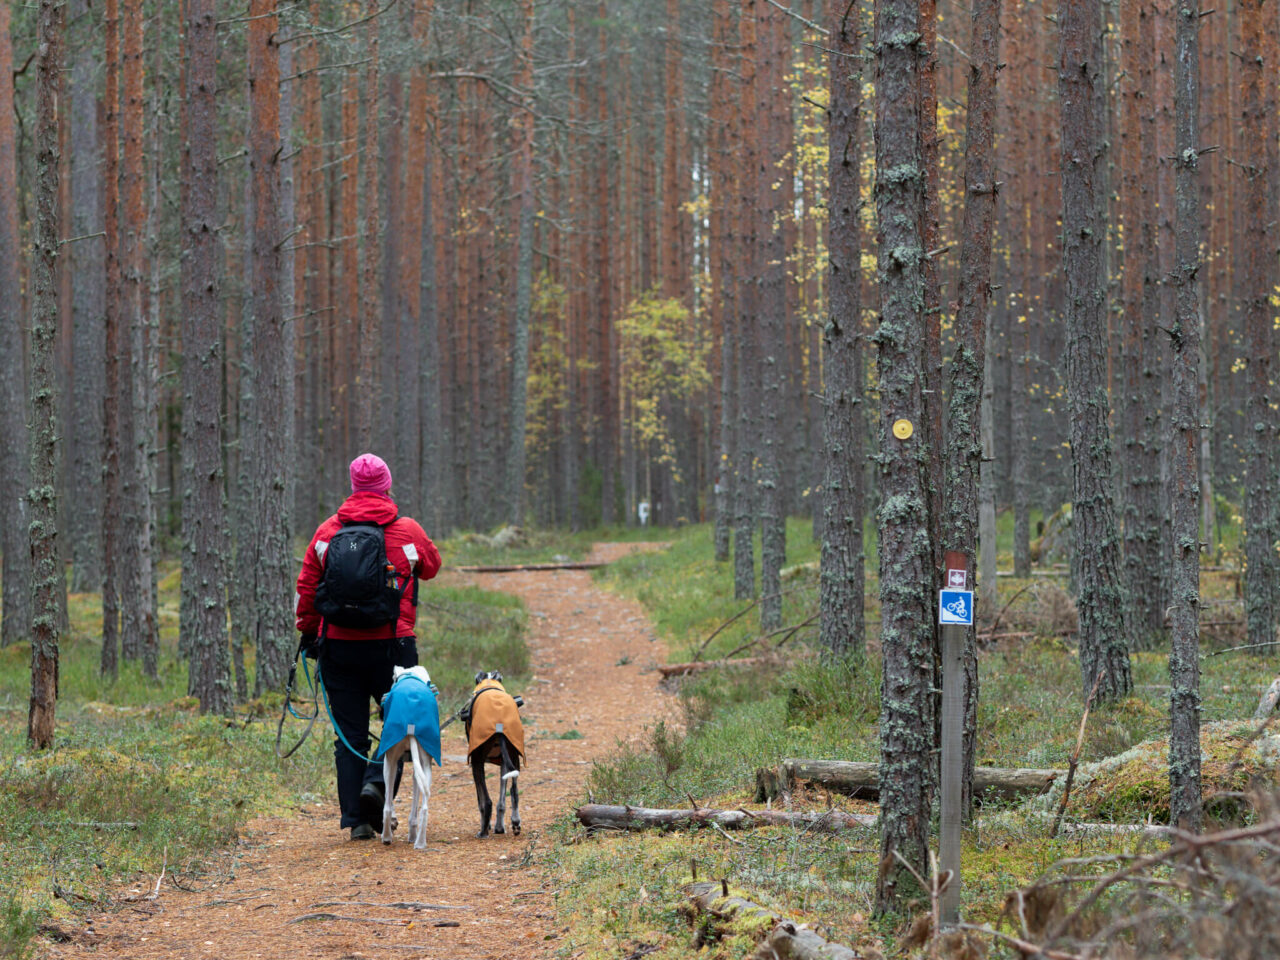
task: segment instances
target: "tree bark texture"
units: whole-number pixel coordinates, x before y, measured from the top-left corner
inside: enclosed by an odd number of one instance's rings
[[[1171,822],[1183,830],[1198,831],[1202,824],[1199,718],[1200,696],[1198,621],[1199,616],[1200,380],[1200,272],[1199,95],[1200,75],[1199,46],[1200,13],[1198,0],[1182,0],[1173,6],[1176,23],[1175,90],[1176,248],[1175,252],[1176,316],[1171,335],[1172,377],[1169,450],[1171,458],[1172,563],[1170,581],[1171,642],[1170,646],[1171,722],[1170,754]]]
[[[1079,645],[1083,694],[1087,694],[1100,674],[1097,696],[1101,702],[1122,699],[1132,688],[1127,642],[1128,637],[1119,538],[1112,498],[1112,449],[1109,424],[1106,371],[1106,296],[1102,257],[1103,228],[1097,180],[1102,148],[1094,98],[1099,72],[1094,40],[1101,30],[1100,0],[1061,0],[1059,8],[1060,37],[1059,92],[1061,115],[1061,172],[1063,211],[1063,263],[1067,336],[1067,382],[1071,425],[1074,561],[1078,579]]]
[[[27,450],[26,353],[23,338],[22,296],[19,275],[20,257],[11,254],[0,258],[0,444],[13,454],[0,459],[0,487],[4,498],[0,513],[0,549],[3,553],[3,598],[0,604],[0,648],[31,637],[31,561],[28,543],[29,515],[27,493],[30,487],[30,459],[18,451]],[[11,252],[20,250],[15,128],[13,62],[10,25],[11,12],[7,4],[0,11],[0,249]]]
[[[878,278],[882,319],[875,336],[879,355],[881,503],[878,516],[883,659],[880,730],[881,766],[880,872],[877,879],[876,910],[885,913],[902,907],[917,885],[899,856],[922,877],[928,874],[929,827],[935,786],[935,612],[933,546],[930,541],[930,427],[924,393],[927,358],[924,228],[927,184],[921,117],[921,76],[927,51],[922,42],[921,10],[912,0],[880,0],[875,5],[876,201],[878,228]]]
[[[120,339],[122,300],[122,280],[120,263],[118,205],[119,198],[118,127],[119,95],[118,58],[119,9],[117,0],[104,0],[105,69],[102,140],[103,151],[105,279],[106,297],[104,316],[105,373],[106,387],[103,403],[103,442],[102,587],[103,639],[99,670],[104,678],[113,679],[117,676],[120,641],[120,574],[118,570],[123,536],[122,519],[120,404],[121,400]]]
[[[67,524],[72,562],[71,589],[80,593],[99,589],[102,566],[101,546],[103,427],[102,399],[105,395],[103,318],[105,301],[102,231],[101,153],[98,141],[96,50],[97,26],[89,0],[77,0],[72,6],[72,27],[69,31],[70,57],[71,194],[70,235],[82,239],[69,246],[72,290],[72,413],[68,423],[70,463],[68,480]]]
[[[720,317],[719,430],[714,478],[714,549],[717,562],[729,561],[731,544],[734,462],[733,432],[736,419],[737,384],[736,333],[736,279],[733,260],[736,186],[731,165],[728,161],[730,143],[737,143],[736,112],[731,101],[731,87],[728,74],[731,67],[730,40],[733,27],[728,0],[714,0],[713,74],[711,92],[712,134],[712,212],[718,235],[712,242],[713,293]]]
[[[148,333],[143,294],[145,211],[143,134],[145,114],[143,63],[144,20],[141,0],[123,0],[121,34],[122,39],[120,129],[123,161],[120,170],[120,261],[122,272],[122,299],[119,386],[118,390],[121,468],[120,583],[122,653],[126,659],[141,659],[148,676],[156,676],[157,623],[153,599],[152,532],[153,527],[152,480],[154,434],[149,424]]]
[[[217,37],[215,0],[187,0],[185,7],[187,122],[184,155],[183,224],[188,253],[183,260],[182,472],[183,590],[180,630],[188,659],[188,694],[199,698],[202,712],[228,714],[233,706],[227,626],[226,562],[228,549],[220,407],[211,401],[221,390],[222,369],[219,288],[219,239],[217,233]]]
[[[759,322],[759,378],[760,431],[758,509],[761,527],[761,586],[760,625],[767,630],[782,625],[781,571],[786,555],[786,509],[783,470],[786,402],[783,366],[786,361],[784,331],[787,322],[786,273],[787,250],[782,226],[790,216],[779,180],[788,176],[783,169],[791,133],[790,99],[784,88],[790,48],[783,27],[784,13],[770,3],[757,4],[759,33],[757,78],[757,101],[764,115],[774,118],[772,135],[762,138],[757,179],[762,221],[761,255],[764,267],[760,280]],[[776,129],[782,121],[785,133]]]
[[[865,655],[865,563],[863,541],[864,497],[863,487],[866,421],[863,407],[862,372],[860,177],[861,154],[859,133],[862,101],[862,75],[857,4],[835,4],[830,20],[828,162],[830,220],[828,225],[829,313],[823,332],[823,513],[820,576],[820,640],[831,658]]]
[[[242,412],[242,422],[251,436],[241,442],[254,455],[247,471],[250,525],[239,533],[251,562],[241,567],[253,586],[248,619],[257,650],[255,695],[282,686],[295,645],[292,603],[295,570],[292,555],[291,495],[294,466],[293,417],[277,418],[277,412],[294,410],[294,321],[284,313],[283,247],[287,227],[282,221],[280,82],[278,28],[274,0],[251,0],[247,36],[248,81],[250,97],[249,134],[252,287],[250,293],[253,318],[252,358],[247,371],[253,380],[252,409]],[[378,316],[375,306],[364,313],[366,318]],[[370,176],[376,178],[376,164],[370,163]],[[371,241],[365,253],[377,246]],[[376,200],[366,199],[376,210]]]
[[[380,394],[376,374],[379,367],[381,336],[381,284],[380,255],[382,238],[379,172],[379,126],[380,106],[379,33],[381,23],[378,0],[367,0],[366,46],[368,62],[365,80],[365,141],[360,163],[364,176],[360,191],[365,207],[361,247],[363,258],[361,269],[359,303],[354,305],[353,322],[358,330],[358,374],[355,386],[356,439],[361,453],[370,451],[375,439],[375,400]]]
[[[734,496],[734,578],[735,598],[742,599],[755,596],[754,525],[757,480],[754,467],[758,444],[759,398],[754,379],[741,373],[756,368],[758,353],[758,289],[752,279],[757,276],[757,218],[758,195],[756,189],[760,143],[759,125],[743,122],[739,190],[741,274],[749,279],[739,287],[737,301],[738,413],[735,437]],[[743,117],[754,117],[756,109],[757,33],[755,0],[751,0],[739,21],[740,67],[740,109]]]
[[[843,831],[863,829],[874,826],[877,820],[876,816],[853,814],[831,810],[821,813],[771,810],[663,809],[623,805],[587,804],[576,809],[578,821],[590,829],[635,830],[658,828],[690,828],[714,824],[725,829],[738,829],[762,826],[791,826],[821,832],[839,833]]]
[[[838,792],[866,799],[876,799],[879,795],[879,765],[875,763],[825,760],[784,759],[775,770],[765,768],[757,772],[756,802],[778,799],[784,792],[792,792],[796,781],[812,781]],[[1047,792],[1056,780],[1066,776],[1066,770],[1029,768],[1004,768],[981,766],[974,768],[973,787],[975,798],[1007,802]]]
[[[973,584],[978,543],[979,487],[983,450],[981,420],[986,362],[987,317],[991,295],[991,256],[997,189],[994,156],[994,119],[999,51],[1000,0],[976,0],[972,3],[966,122],[965,189],[959,283],[954,331],[956,346],[951,362],[944,492],[943,549],[965,554],[969,584]],[[979,680],[975,625],[966,629],[963,647],[964,769],[962,805],[966,818],[971,810],[976,741]]]
[[[1273,655],[1277,614],[1275,496],[1275,415],[1271,407],[1275,394],[1272,384],[1274,340],[1270,299],[1277,279],[1276,248],[1280,210],[1274,178],[1280,174],[1271,142],[1277,138],[1276,94],[1277,65],[1276,4],[1267,0],[1245,0],[1239,6],[1241,41],[1239,72],[1242,85],[1240,126],[1244,188],[1243,330],[1247,364],[1244,427],[1245,437],[1245,598],[1247,639],[1257,654]]]
[[[1156,143],[1152,125],[1155,107],[1152,63],[1155,10],[1151,4],[1136,2],[1122,6],[1122,69],[1128,80],[1123,98],[1124,112],[1120,147],[1124,253],[1121,369],[1122,385],[1119,419],[1123,433],[1122,453],[1124,558],[1127,587],[1135,601],[1134,622],[1137,646],[1150,646],[1160,631],[1163,614],[1160,543],[1160,442],[1155,433],[1159,405],[1158,354],[1152,335],[1159,324],[1157,291],[1160,271],[1156,241]]]
[[[517,154],[515,160],[514,185],[519,198],[518,207],[515,302],[513,319],[508,453],[506,459],[506,483],[507,521],[516,526],[524,522],[525,451],[526,447],[530,320],[532,302],[534,209],[535,201],[533,174],[535,138],[535,119],[533,113],[533,61],[534,15],[533,0],[521,0],[521,12],[524,23],[521,37],[520,60],[516,85],[524,99],[516,115]],[[605,490],[604,503],[612,504],[612,490]]]
[[[31,685],[28,722],[28,740],[35,749],[47,749],[53,745],[58,688],[60,608],[66,585],[59,552],[57,517],[57,473],[61,443],[57,421],[58,385],[55,364],[55,347],[60,332],[56,282],[59,245],[58,203],[60,163],[58,127],[58,105],[65,5],[55,0],[42,0],[39,7],[35,145],[36,153],[34,255],[32,266],[32,319],[29,452],[31,475],[30,554],[32,583],[31,606]]]

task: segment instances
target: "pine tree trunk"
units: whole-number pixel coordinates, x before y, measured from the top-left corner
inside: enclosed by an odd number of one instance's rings
[[[61,596],[65,594],[64,574],[59,555],[57,520],[57,471],[60,442],[57,422],[58,392],[54,353],[59,334],[56,270],[59,247],[58,195],[60,166],[57,105],[60,86],[60,63],[65,5],[54,0],[41,0],[39,8],[36,83],[34,255],[31,274],[32,296],[30,413],[29,454],[31,467],[30,550],[32,584],[31,655],[31,690],[28,723],[28,741],[38,750],[53,746],[59,665],[59,628]]]
[[[1199,3],[1182,1],[1176,5],[1175,107],[1176,131],[1176,317],[1171,333],[1173,405],[1170,418],[1172,540],[1170,677],[1171,689],[1170,785],[1172,823],[1184,830],[1199,831],[1202,821],[1199,719],[1199,575],[1200,331],[1200,242],[1201,236],[1199,166]]]
[[[230,714],[233,705],[226,617],[227,607],[225,572],[227,548],[220,408],[209,399],[219,393],[222,370],[219,299],[219,241],[217,233],[217,44],[215,0],[185,0],[187,122],[182,179],[183,224],[188,253],[183,259],[182,469],[183,587],[180,629],[188,660],[188,694],[199,699],[202,713]]]
[[[765,631],[781,626],[782,612],[780,571],[785,562],[786,532],[783,473],[785,396],[783,392],[785,352],[786,275],[784,265],[787,258],[781,221],[790,212],[780,204],[778,184],[780,162],[789,142],[790,122],[789,102],[783,90],[784,62],[789,52],[781,26],[782,11],[764,2],[757,7],[760,37],[757,76],[757,100],[769,117],[785,116],[788,141],[780,141],[776,124],[765,138],[758,158],[757,189],[759,193],[759,214],[764,217],[760,247],[765,266],[759,284],[759,402],[760,409],[758,506],[761,528],[761,587],[760,626]]]
[[[424,375],[425,337],[437,335],[433,324],[429,334],[424,319],[424,303],[431,295],[432,285],[424,282],[424,271],[432,241],[431,208],[428,177],[428,90],[426,63],[416,63],[411,70],[407,108],[407,135],[404,200],[404,229],[408,240],[405,246],[402,303],[399,320],[400,340],[397,403],[397,463],[414,478],[411,484],[400,488],[413,504],[413,515],[420,517],[434,531],[439,529],[428,503],[439,494],[438,483],[427,481],[427,473],[434,470],[423,457],[428,399],[423,395],[433,387]],[[433,4],[428,0],[418,0],[412,11],[411,36],[424,57]]]
[[[509,440],[506,461],[507,521],[514,526],[524,523],[525,439],[527,424],[527,395],[529,360],[529,331],[532,300],[534,203],[533,167],[535,143],[535,125],[532,111],[533,87],[533,45],[534,15],[533,0],[521,0],[521,10],[524,21],[519,66],[515,85],[527,100],[516,108],[518,154],[515,159],[514,188],[519,197],[516,263],[516,289],[511,370]],[[611,490],[605,490],[605,504],[612,504]]]
[[[1277,137],[1275,31],[1275,4],[1266,0],[1244,0],[1239,4],[1241,31],[1240,77],[1242,85],[1240,131],[1242,135],[1245,221],[1242,313],[1247,362],[1244,428],[1245,436],[1245,598],[1248,642],[1258,655],[1274,655],[1277,606],[1275,537],[1275,415],[1271,408],[1274,392],[1271,384],[1274,344],[1270,300],[1276,280],[1277,195],[1272,182],[1279,175],[1268,139]]]
[[[863,513],[864,439],[866,430],[861,381],[861,344],[860,127],[862,100],[862,76],[857,5],[835,5],[830,20],[828,161],[830,218],[828,223],[829,313],[824,329],[824,348],[822,352],[824,429],[822,497],[823,511],[820,575],[820,640],[830,659],[865,657]]]
[[[735,598],[755,597],[754,548],[756,481],[754,465],[758,445],[756,435],[759,399],[754,379],[746,374],[756,368],[758,324],[757,308],[759,299],[754,278],[756,273],[759,211],[756,185],[761,134],[758,126],[745,119],[742,128],[739,219],[743,282],[738,292],[738,414],[735,437],[734,514],[734,578]],[[757,37],[754,5],[757,0],[751,0],[752,6],[746,9],[738,22],[741,59],[738,72],[741,84],[740,111],[744,118],[755,117],[756,103]]]
[[[363,258],[358,305],[353,303],[352,321],[358,333],[358,371],[354,385],[355,429],[356,440],[361,452],[370,451],[375,439],[374,420],[381,344],[381,292],[380,247],[382,239],[379,170],[379,105],[380,101],[379,38],[380,21],[378,0],[367,0],[366,44],[368,63],[365,80],[365,141],[360,165],[365,175],[360,190],[365,207],[362,237]]]
[[[78,592],[98,590],[101,580],[102,452],[102,400],[105,395],[103,317],[105,311],[103,245],[97,234],[102,233],[101,159],[98,138],[95,41],[98,29],[88,0],[78,0],[72,7],[70,94],[71,156],[71,236],[83,239],[67,247],[71,261],[73,343],[71,373],[72,408],[68,426],[71,462],[68,479],[67,527],[72,561],[71,590]]]
[[[104,0],[104,32],[105,64],[102,142],[103,150],[105,281],[106,298],[104,315],[105,389],[103,404],[103,444],[102,585],[103,641],[100,660],[100,673],[105,679],[114,680],[118,673],[118,654],[120,646],[120,546],[123,540],[122,519],[120,404],[121,399],[120,356],[120,334],[122,303],[122,283],[119,249],[118,79],[119,27],[118,0]]]
[[[709,248],[715,277],[713,292],[720,316],[720,354],[718,459],[714,471],[714,549],[717,562],[728,562],[730,555],[733,484],[733,426],[736,419],[736,385],[737,363],[735,353],[737,315],[733,275],[732,236],[735,187],[732,172],[729,145],[736,142],[735,111],[730,100],[730,82],[727,74],[731,64],[730,43],[732,24],[728,0],[715,0],[713,9],[714,23],[712,97],[712,212],[719,229]]]
[[[20,258],[14,253],[20,249],[15,128],[13,65],[10,24],[11,10],[6,3],[0,11],[0,248],[11,253],[0,258],[0,445],[11,454],[0,459],[0,485],[4,498],[0,514],[0,551],[3,557],[0,647],[31,638],[31,560],[28,537],[29,519],[27,492],[31,488],[29,459],[21,453],[28,445],[26,414],[26,352],[23,341],[22,292],[19,274]]]
[[[935,782],[934,565],[930,539],[930,423],[924,392],[928,359],[926,339],[925,227],[928,172],[925,161],[921,104],[923,63],[928,53],[921,43],[921,9],[913,0],[879,0],[875,9],[876,169],[876,208],[879,227],[878,274],[881,319],[875,338],[879,351],[880,432],[880,507],[878,515],[883,666],[880,730],[881,768],[880,869],[877,881],[876,908],[881,914],[899,909],[918,891],[907,867],[927,876],[929,827]]]
[[[999,48],[1000,0],[973,0],[966,119],[965,186],[960,273],[954,331],[956,346],[951,362],[944,494],[943,549],[965,554],[969,583],[973,582],[978,541],[979,489],[983,451],[981,420],[986,368],[987,317],[991,292],[991,254],[997,190],[993,127]],[[966,819],[971,812],[976,743],[979,680],[975,625],[965,631],[963,655],[964,754],[962,806]],[[994,581],[984,587],[994,594]]]
[[[255,454],[247,470],[250,526],[239,531],[252,563],[240,568],[253,586],[248,619],[256,647],[255,695],[281,687],[295,646],[292,610],[293,582],[291,495],[294,464],[293,417],[287,416],[274,423],[275,411],[294,410],[294,322],[284,312],[289,277],[284,273],[285,213],[281,167],[280,61],[274,0],[251,0],[247,36],[247,55],[249,94],[250,254],[253,282],[250,291],[253,331],[252,346],[253,406],[241,419],[250,435],[244,446]],[[365,316],[377,315],[375,306]]]
[[[341,139],[340,235],[342,239],[340,307],[338,313],[341,347],[339,351],[341,374],[337,379],[347,400],[336,402],[342,421],[341,459],[348,460],[361,452],[368,452],[365,443],[371,426],[360,419],[372,415],[367,391],[360,386],[365,360],[362,336],[359,252],[360,247],[359,232],[359,85],[357,68],[353,66],[344,71],[340,117]]]
[[[122,143],[120,260],[123,274],[122,320],[119,379],[122,530],[120,601],[122,653],[127,660],[139,660],[152,641],[155,622],[152,600],[151,543],[152,533],[149,433],[146,422],[147,394],[146,321],[143,298],[143,238],[146,227],[143,176],[143,128],[146,108],[143,97],[143,14],[141,0],[123,0],[121,35],[122,42],[120,131]]]
[[[1067,339],[1067,382],[1071,420],[1074,562],[1079,580],[1079,650],[1083,692],[1087,695],[1099,675],[1098,701],[1115,701],[1127,695],[1132,685],[1127,644],[1128,637],[1119,538],[1112,500],[1112,463],[1106,380],[1106,298],[1097,174],[1102,148],[1093,96],[1099,73],[1094,41],[1101,29],[1099,0],[1061,0],[1059,93],[1061,112],[1061,170],[1063,213],[1063,261]]]

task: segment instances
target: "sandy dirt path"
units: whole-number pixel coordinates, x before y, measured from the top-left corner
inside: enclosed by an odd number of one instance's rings
[[[388,847],[377,841],[351,842],[339,828],[336,801],[302,808],[282,817],[256,820],[247,827],[233,858],[234,875],[214,888],[187,892],[165,882],[156,901],[134,903],[117,913],[98,915],[69,942],[52,946],[49,954],[60,957],[183,958],[324,958],[328,960],[399,957],[462,960],[533,958],[553,955],[559,943],[551,886],[535,862],[545,830],[579,798],[593,760],[610,755],[617,740],[639,740],[645,726],[671,713],[672,699],[659,691],[655,665],[665,654],[639,604],[595,588],[587,571],[540,571],[450,578],[514,593],[527,603],[533,680],[520,693],[524,694],[528,763],[520,778],[523,834],[476,839],[478,816],[461,723],[452,724],[443,737],[444,766],[434,771],[426,852],[400,839]],[[600,544],[591,559],[610,560],[647,545]],[[407,831],[407,792],[397,805],[401,838]],[[438,904],[445,908],[416,910],[386,906],[395,903]],[[352,919],[294,920],[318,912]],[[550,737],[576,729],[584,738],[563,740]],[[442,701],[452,706],[459,692],[446,691]]]

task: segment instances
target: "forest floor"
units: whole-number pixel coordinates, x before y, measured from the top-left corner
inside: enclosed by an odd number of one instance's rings
[[[443,735],[444,766],[433,771],[427,851],[415,851],[405,839],[409,807],[405,790],[396,807],[401,830],[389,848],[377,841],[352,842],[339,826],[335,799],[252,821],[227,857],[225,881],[191,891],[161,882],[155,899],[144,899],[155,886],[140,882],[130,909],[90,917],[82,929],[62,931],[67,941],[47,947],[55,957],[188,958],[350,958],[399,956],[461,960],[552,956],[561,946],[552,885],[535,861],[547,829],[580,798],[593,762],[610,756],[619,742],[633,744],[643,739],[645,726],[675,714],[676,704],[659,690],[655,664],[665,661],[665,651],[639,604],[596,587],[585,571],[537,571],[489,575],[442,574],[445,584],[474,583],[519,595],[529,610],[528,640],[534,677],[523,693],[528,763],[520,778],[522,834],[475,838],[479,818],[461,723],[452,725]],[[608,561],[655,544],[598,544],[590,559]],[[440,905],[416,910],[391,905],[411,903]],[[422,660],[430,670],[430,645],[423,643]],[[342,918],[298,920],[314,913]]]

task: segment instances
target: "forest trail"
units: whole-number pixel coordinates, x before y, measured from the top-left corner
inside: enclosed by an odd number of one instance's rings
[[[669,715],[674,704],[659,691],[655,663],[664,662],[664,652],[639,604],[596,588],[585,571],[534,571],[480,576],[444,572],[446,582],[470,582],[520,595],[528,609],[532,682],[518,692],[525,697],[527,765],[520,778],[523,834],[475,839],[478,815],[461,722],[443,732],[444,767],[434,768],[427,851],[415,851],[407,841],[408,799],[404,790],[396,808],[400,826],[395,843],[353,842],[338,827],[338,809],[332,797],[283,817],[257,819],[248,825],[230,863],[226,882],[186,892],[165,881],[156,900],[135,903],[116,913],[93,916],[91,927],[70,942],[50,947],[57,957],[184,958],[323,958],[327,960],[399,957],[438,960],[499,960],[551,956],[560,944],[550,884],[537,867],[524,862],[544,846],[543,833],[580,795],[593,761],[609,754],[617,740],[638,740],[645,725]],[[598,544],[591,559],[607,561],[655,544]],[[458,909],[405,910],[381,905],[402,902],[450,905]],[[349,919],[292,921],[313,913],[332,913]],[[460,692],[444,691],[441,708],[453,709]],[[313,735],[329,741],[331,732],[318,724]],[[554,739],[572,730],[581,732],[583,739]],[[422,643],[423,663],[430,669],[429,643]],[[139,894],[149,893],[147,882],[139,881]],[[501,666],[476,663],[477,670]]]

